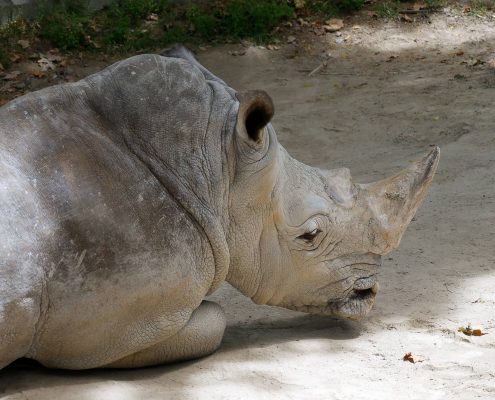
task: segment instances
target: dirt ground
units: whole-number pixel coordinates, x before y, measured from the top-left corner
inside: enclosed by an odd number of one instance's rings
[[[277,112],[273,122],[282,144],[299,160],[320,167],[350,167],[356,181],[365,182],[390,175],[426,152],[433,143],[441,147],[442,159],[430,193],[402,240],[401,248],[385,258],[380,280],[381,290],[372,313],[362,322],[341,321],[256,305],[226,284],[212,297],[225,308],[229,321],[221,350],[208,358],[176,365],[133,370],[74,372],[48,370],[30,363],[18,362],[0,372],[0,399],[78,399],[82,400],[137,399],[418,399],[495,399],[495,19],[459,15],[447,11],[412,23],[351,18],[342,32],[318,36],[304,31],[296,35],[296,43],[285,44],[278,50],[232,45],[200,51],[199,60],[237,89],[262,88],[273,96]],[[466,336],[458,331],[459,326],[481,325],[485,336]],[[419,360],[415,363],[402,360],[407,351]],[[326,60],[326,64],[310,76],[310,72]]]

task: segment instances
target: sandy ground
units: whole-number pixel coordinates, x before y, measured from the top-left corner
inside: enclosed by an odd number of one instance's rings
[[[273,96],[277,108],[274,125],[284,146],[299,160],[321,167],[349,167],[357,181],[364,182],[390,175],[437,144],[442,148],[442,160],[429,195],[403,239],[400,249],[385,258],[381,276],[381,289],[372,313],[362,322],[340,321],[256,305],[226,284],[212,297],[223,305],[230,320],[221,349],[208,358],[176,365],[124,371],[97,371],[79,372],[53,371],[21,361],[0,372],[0,399],[106,399],[428,399],[495,398],[495,67],[488,62],[495,58],[495,24],[492,20],[443,14],[418,23],[379,22],[363,23],[348,21],[341,37],[348,39],[339,45],[337,35],[319,36],[301,34],[296,45],[284,45],[278,52],[249,46],[244,56],[233,57],[228,52],[241,46],[210,49],[199,54],[200,61],[237,89],[263,88]],[[456,330],[468,324],[483,326],[486,336],[468,337]],[[422,362],[412,363],[402,360],[406,351],[423,358]],[[327,67],[307,77],[329,55]]]

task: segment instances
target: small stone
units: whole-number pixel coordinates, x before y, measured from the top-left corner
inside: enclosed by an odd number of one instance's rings
[[[294,43],[296,41],[296,37],[291,35],[287,37],[287,43]]]

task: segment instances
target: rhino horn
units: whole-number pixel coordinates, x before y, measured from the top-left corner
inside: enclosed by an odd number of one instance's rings
[[[362,186],[366,193],[366,197],[372,214],[373,222],[370,227],[373,239],[374,252],[383,255],[398,247],[403,234],[425,197],[434,175],[439,161],[440,149],[436,147],[425,156],[396,175],[383,180]]]

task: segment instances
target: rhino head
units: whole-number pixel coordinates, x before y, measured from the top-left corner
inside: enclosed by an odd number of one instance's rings
[[[437,146],[423,158],[392,177],[369,184],[355,184],[348,169],[323,170],[308,166],[292,158],[277,140],[275,132],[269,122],[274,112],[274,106],[268,95],[261,91],[251,91],[237,94],[239,108],[235,132],[229,152],[233,173],[231,180],[229,208],[230,220],[227,238],[230,255],[230,264],[227,280],[256,303],[273,305],[300,311],[356,319],[360,319],[370,311],[378,291],[378,277],[382,256],[397,248],[404,232],[424,198],[440,159]]]

